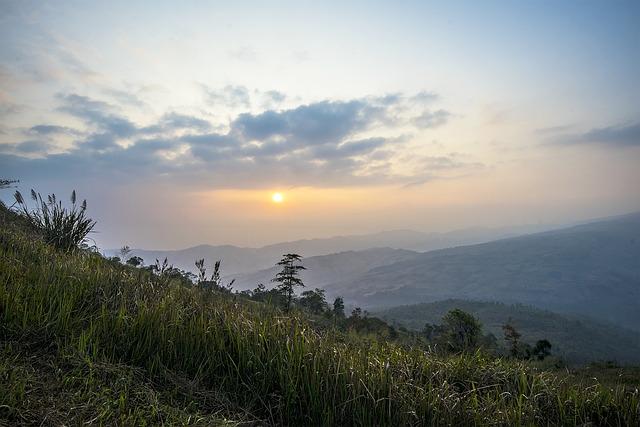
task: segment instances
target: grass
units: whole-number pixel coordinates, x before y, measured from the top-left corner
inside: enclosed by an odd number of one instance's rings
[[[71,208],[64,207],[61,201],[56,199],[55,194],[48,195],[46,199],[32,189],[31,197],[35,204],[35,209],[31,209],[20,192],[16,191],[14,196],[22,217],[30,222],[33,226],[38,228],[47,242],[65,251],[70,251],[85,243],[88,235],[97,223],[86,215],[86,199],[78,206],[75,189],[70,196]]]
[[[79,425],[86,424],[109,425],[159,425],[163,424],[208,426],[213,425],[239,425],[238,420],[252,420],[239,410],[230,414],[229,409],[234,409],[232,403],[225,400],[222,395],[179,376],[168,372],[161,378],[149,379],[143,369],[121,364],[90,360],[75,353],[60,352],[54,347],[22,336],[20,340],[0,342],[0,389],[4,391],[0,396],[0,425]]]
[[[7,391],[0,394],[0,415],[9,425],[40,423],[47,414],[49,390],[65,390],[52,413],[55,419],[102,424],[220,424],[231,418],[238,422],[289,425],[579,425],[640,425],[640,396],[637,389],[578,384],[524,364],[492,358],[480,353],[445,358],[384,342],[365,342],[330,331],[318,332],[300,314],[285,315],[266,305],[189,286],[176,279],[163,279],[141,270],[118,265],[90,252],[63,253],[35,238],[3,211],[0,220],[0,339],[4,344],[0,362],[0,385]]]

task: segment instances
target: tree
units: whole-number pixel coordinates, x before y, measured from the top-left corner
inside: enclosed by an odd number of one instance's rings
[[[429,323],[425,323],[425,324],[421,332],[423,337],[429,342],[434,342],[443,332],[443,326]]]
[[[480,346],[488,350],[492,351],[498,348],[498,341],[497,337],[493,334],[489,332],[489,333],[481,337],[480,342]]]
[[[334,316],[341,318],[344,318],[345,316],[344,306],[344,302],[342,297],[336,297],[333,303],[333,312]]]
[[[143,265],[144,261],[141,257],[137,256],[133,256],[126,261],[126,264],[136,267]]]
[[[128,259],[128,256],[131,252],[132,251],[130,247],[126,245],[119,250],[119,256],[123,261]]]
[[[257,301],[266,301],[269,293],[264,284],[260,283],[259,283],[257,287],[250,291],[251,298]]]
[[[455,309],[448,312],[442,319],[443,323],[444,333],[442,337],[446,343],[450,351],[457,352],[463,352],[477,347],[481,336],[481,324],[474,316],[460,309]]]
[[[311,312],[315,314],[319,314],[326,310],[328,306],[325,297],[325,291],[322,289],[316,288],[313,290],[309,290],[302,293],[300,300],[300,304]]]
[[[12,186],[12,184],[19,182],[18,180],[4,179],[0,179],[0,189],[4,189],[11,188]]]
[[[285,297],[285,311],[288,312],[290,311],[294,293],[294,288],[299,286],[303,288],[304,284],[298,275],[300,270],[304,270],[305,267],[296,263],[301,262],[301,256],[297,254],[285,254],[277,264],[283,268],[271,281],[278,283],[277,288],[280,293]]]
[[[519,340],[521,335],[515,328],[511,323],[511,318],[504,326],[503,324],[502,328],[504,333],[504,339],[507,343],[509,348],[510,353],[514,358],[518,358],[520,354],[520,349]]]
[[[541,361],[552,354],[550,351],[552,347],[551,343],[547,339],[543,339],[537,341],[532,351],[532,355],[536,357],[536,359]]]

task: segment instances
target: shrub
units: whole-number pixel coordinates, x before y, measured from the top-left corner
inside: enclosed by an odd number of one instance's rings
[[[71,208],[64,207],[62,202],[56,199],[55,194],[48,195],[46,200],[32,189],[31,197],[36,203],[36,207],[31,209],[20,192],[16,191],[14,195],[17,206],[17,212],[22,216],[27,219],[29,223],[41,232],[47,243],[67,252],[77,248],[86,243],[88,234],[93,230],[96,222],[86,216],[86,199],[78,206],[75,189],[70,196]]]

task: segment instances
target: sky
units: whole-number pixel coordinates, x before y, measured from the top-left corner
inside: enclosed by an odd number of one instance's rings
[[[93,238],[99,247],[180,248],[204,243],[255,246],[287,240],[403,229],[442,231],[478,226],[491,227],[532,224],[560,224],[640,210],[640,3],[635,1],[426,2],[392,1],[165,2],[161,1],[51,2],[0,0],[0,178],[20,179],[19,189],[64,197],[74,189],[87,201],[89,214],[98,221]],[[11,191],[3,190],[0,199],[11,202]],[[271,201],[276,191],[284,196],[281,204]]]

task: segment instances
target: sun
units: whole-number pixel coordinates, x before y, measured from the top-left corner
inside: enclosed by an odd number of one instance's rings
[[[274,203],[282,203],[284,200],[282,193],[277,192],[272,194],[271,198]]]

